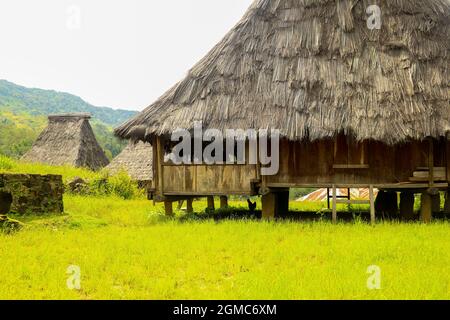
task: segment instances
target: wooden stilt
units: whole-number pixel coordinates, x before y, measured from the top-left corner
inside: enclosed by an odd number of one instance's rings
[[[207,209],[210,211],[214,211],[215,209],[214,197],[213,196],[209,196],[208,198],[207,196]]]
[[[276,210],[276,195],[271,192],[267,194],[262,196],[262,218],[265,220],[271,220],[275,218]]]
[[[376,220],[375,203],[374,188],[372,184],[369,188],[370,204],[370,209],[371,221],[372,225],[374,225],[376,224]]]
[[[333,223],[337,223],[337,190],[335,185],[333,185],[332,190],[332,219]]]
[[[165,201],[164,204],[165,208],[165,212],[166,216],[172,216],[174,215],[173,210],[173,205],[171,201]]]
[[[414,210],[415,196],[413,192],[403,191],[405,192],[401,192],[400,199],[400,211],[401,219],[405,221],[409,221],[413,219],[414,217]]]
[[[445,201],[444,212],[446,214],[450,214],[450,190],[447,190],[446,195]]]
[[[288,215],[289,211],[289,199],[290,195],[289,190],[285,191],[281,191],[276,193],[276,208],[275,215],[278,217],[285,217]]]
[[[220,199],[220,207],[221,209],[225,209],[228,208],[228,197],[226,196],[221,196]]]
[[[431,195],[432,207],[432,213],[435,214],[439,214],[441,210],[441,201],[440,194],[439,192],[436,194]]]
[[[193,199],[189,199],[186,201],[187,205],[187,213],[192,213],[194,212],[193,207]]]
[[[432,199],[429,193],[425,191],[422,195],[421,200],[422,198],[421,205],[421,218],[424,223],[430,223],[432,220]]]

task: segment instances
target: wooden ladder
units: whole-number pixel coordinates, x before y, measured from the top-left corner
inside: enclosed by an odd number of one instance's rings
[[[332,215],[333,223],[337,224],[337,204],[370,204],[370,210],[371,222],[373,226],[376,222],[375,203],[374,186],[372,185],[368,186],[369,190],[369,196],[370,200],[352,200],[350,192],[349,190],[349,197],[345,200],[340,200],[344,197],[339,197],[337,194],[337,189],[336,185],[332,185]]]

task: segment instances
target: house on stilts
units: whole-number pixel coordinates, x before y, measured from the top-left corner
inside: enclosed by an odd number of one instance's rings
[[[100,145],[99,146],[89,121],[91,117],[90,114],[82,113],[70,113],[66,114],[49,115],[48,119],[48,126],[40,135],[35,142],[32,147],[22,158],[22,161],[42,163],[52,165],[70,165],[76,167],[88,168],[92,170],[98,170],[109,164],[109,161]]]
[[[329,188],[333,190],[333,220],[337,219],[336,204],[344,201],[337,198],[337,188],[370,188],[372,221],[375,221],[375,209],[383,210],[384,200],[393,199],[392,192],[401,192],[401,213],[407,216],[413,210],[415,194],[422,194],[422,219],[429,222],[440,191],[448,191],[450,178],[450,2],[446,0],[388,0],[366,1],[340,0],[255,0],[242,19],[183,79],[145,110],[116,129],[116,133],[120,138],[142,140],[153,145],[153,195],[155,200],[165,202],[167,214],[171,214],[172,202],[200,197],[221,196],[225,205],[227,195],[262,195],[263,217],[270,218],[287,212],[289,188],[306,187]],[[170,136],[177,129],[193,130],[197,121],[201,121],[204,129],[279,130],[281,137],[279,149],[280,167],[277,175],[261,176],[261,164],[175,164],[166,158],[174,146]],[[380,189],[377,204],[374,198],[374,189]]]

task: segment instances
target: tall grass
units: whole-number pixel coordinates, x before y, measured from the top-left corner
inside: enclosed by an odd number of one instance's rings
[[[53,166],[36,163],[29,163],[13,160],[7,157],[0,155],[0,173],[33,174],[42,174],[61,175],[67,191],[71,191],[67,186],[74,178],[81,178],[87,182],[86,187],[79,191],[82,195],[103,196],[117,196],[126,199],[142,198],[144,195],[143,191],[139,189],[137,183],[131,179],[125,171],[118,172],[117,174],[112,175],[106,170],[95,172],[85,168],[75,168],[71,166]]]
[[[253,219],[218,220],[213,217],[204,219],[183,219],[183,211],[176,210],[178,218],[165,218],[162,207],[140,197],[127,200],[113,192],[93,196],[66,194],[64,199],[66,214],[62,216],[25,217],[22,231],[12,234],[0,234],[0,299],[450,299],[450,275],[447,271],[450,264],[450,234],[448,221],[430,224],[380,223],[373,227],[359,220],[349,223],[332,224],[323,220],[299,223],[289,221],[265,222]],[[0,159],[1,170],[11,172],[33,170],[37,173],[63,173],[65,180],[75,175],[94,180],[102,178],[102,174],[71,168],[48,168],[38,165],[18,164]],[[69,290],[67,268],[72,265],[79,266],[81,271],[81,290]],[[381,289],[368,290],[368,266],[379,265],[381,272]],[[319,213],[325,208],[323,203],[292,203],[292,209]],[[205,200],[194,203],[195,212],[202,212],[206,206]],[[245,208],[245,202],[230,201],[231,206]]]

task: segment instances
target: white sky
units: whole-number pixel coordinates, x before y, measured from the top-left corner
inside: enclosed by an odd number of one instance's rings
[[[242,16],[253,0],[28,0],[0,0],[0,79],[5,79],[21,85],[72,93],[95,105],[140,110],[149,105],[185,75],[188,70],[211,49]]]

